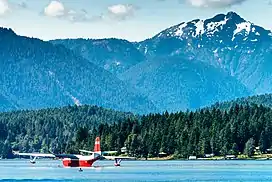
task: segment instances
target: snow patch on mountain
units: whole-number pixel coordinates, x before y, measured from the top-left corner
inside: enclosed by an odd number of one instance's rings
[[[219,28],[217,27],[221,27],[226,24],[229,19],[226,17],[225,18],[225,19],[221,21],[217,22],[211,22],[207,24],[207,30],[209,35],[213,35],[215,32],[219,31]]]
[[[120,61],[116,61],[115,63],[118,67],[121,63]]]
[[[236,25],[237,27],[235,31],[234,32],[234,36],[244,30],[245,30],[247,35],[250,33],[251,29],[251,23],[247,22],[243,22],[241,23]]]
[[[252,26],[250,22],[243,22],[236,25],[237,28],[234,30],[232,40],[233,42],[237,34],[241,33],[244,29],[245,30],[245,34],[246,36],[250,34],[251,30],[253,31],[251,28]],[[248,39],[246,38],[248,37],[244,38],[244,41]],[[254,30],[255,32],[255,27]]]
[[[195,37],[202,35],[204,32],[205,34],[204,22],[205,21],[201,20],[195,23],[196,30],[195,28],[195,34],[192,36]]]
[[[178,28],[176,32],[175,31],[175,36],[182,36],[183,34],[183,27],[184,29],[187,25],[187,23],[183,22]]]
[[[226,41],[219,39],[221,37],[225,39],[229,37],[232,42],[239,36],[245,36],[241,38],[245,41],[257,42],[259,39],[255,41],[254,33],[256,36],[260,36],[263,34],[262,29],[250,22],[245,20],[238,15],[234,13],[229,13],[225,15],[222,14],[218,15],[213,18],[204,20],[199,19],[187,22],[184,22],[178,25],[174,26],[159,34],[158,37],[175,37],[182,40],[189,40],[192,38],[201,38],[201,39],[205,37],[209,38],[214,37],[218,38],[216,41],[221,43]],[[229,36],[225,36],[226,33]],[[269,34],[272,36],[272,33]],[[200,47],[197,44],[196,46]]]
[[[80,106],[81,104],[79,100],[75,97],[71,95],[70,96],[73,101],[75,105]]]
[[[145,55],[148,51],[148,47],[146,45],[144,49],[144,53]]]
[[[55,74],[51,71],[48,71],[49,75],[53,76],[51,75]]]

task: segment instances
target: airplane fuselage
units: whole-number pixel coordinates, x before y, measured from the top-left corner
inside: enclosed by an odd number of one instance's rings
[[[94,154],[89,156],[77,155],[66,155],[68,156],[62,155],[55,155],[58,157],[62,158],[62,162],[64,167],[92,167],[93,163],[98,160],[99,160],[100,156],[101,155]]]
[[[95,159],[85,160],[75,159],[66,158],[62,160],[63,162],[63,166],[66,167],[92,167],[93,163],[98,159]]]

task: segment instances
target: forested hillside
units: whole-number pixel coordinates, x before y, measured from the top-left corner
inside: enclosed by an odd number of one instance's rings
[[[214,153],[216,155],[220,155],[244,153],[251,156],[254,146],[260,146],[260,150],[263,152],[272,145],[272,110],[263,106],[251,105],[242,106],[236,105],[227,112],[216,109],[211,110],[205,109],[195,112],[181,112],[173,114],[166,113],[162,114],[153,114],[142,117],[142,121],[138,124],[134,123],[133,127],[129,128],[119,128],[100,126],[103,130],[98,135],[102,136],[102,142],[108,142],[106,139],[116,138],[111,145],[106,145],[106,149],[110,148],[114,148],[118,145],[115,141],[125,140],[125,145],[129,149],[129,153],[134,156],[158,156],[158,152],[165,152],[168,154],[174,154],[180,158],[186,158],[190,155],[202,156],[206,154]]]
[[[126,146],[130,155],[139,157],[156,156],[162,151],[180,158],[186,158],[190,155],[196,155],[201,156],[212,153],[219,155],[244,153],[250,156],[255,146],[260,146],[260,151],[264,151],[272,146],[272,110],[261,105],[235,105],[227,111],[222,111],[218,109],[204,109],[194,112],[186,112],[155,114],[146,115],[139,118],[135,116],[88,106],[80,107],[68,107],[61,109],[51,109],[47,110],[4,113],[0,115],[1,137],[0,150],[3,157],[10,157],[12,148],[24,152],[46,152],[51,151],[59,153],[68,152],[76,152],[81,148],[89,150],[93,150],[94,140],[97,135],[101,137],[102,150],[120,150],[121,147]],[[93,123],[101,123],[96,125]]]
[[[0,91],[0,111],[7,111],[17,109],[38,109],[52,107],[62,107],[71,104],[75,104],[79,105],[83,104],[98,105],[107,108],[113,108],[118,110],[138,113],[155,112],[156,108],[153,103],[149,101],[146,97],[141,94],[130,85],[122,81],[112,74],[78,55],[61,45],[58,46],[38,39],[25,37],[16,35],[11,29],[0,28],[0,80],[1,84]]]
[[[73,39],[55,40],[49,41],[55,45],[59,44],[63,45],[68,48],[72,50],[79,55],[80,55],[87,59],[94,64],[116,75],[122,73],[131,67],[143,61],[146,59],[144,55],[140,53],[140,51],[130,42],[126,40],[122,40],[113,38],[109,39]]]
[[[222,71],[218,70],[213,67],[201,62],[199,62],[195,59],[189,60],[183,57],[171,56],[173,57],[157,57],[150,61],[141,63],[125,72],[125,73],[119,76],[122,80],[125,80],[135,86],[137,90],[141,91],[145,95],[162,111],[169,110],[167,111],[175,112],[188,109],[197,109],[204,106],[209,106],[216,101],[226,101],[234,98],[246,96],[250,93],[245,86],[241,85],[235,78],[231,77]]]
[[[60,107],[70,104],[83,104],[98,105],[102,107],[142,114],[166,111],[177,112],[181,110],[194,109],[208,106],[213,103],[258,94],[270,93],[272,89],[272,68],[271,64],[272,50],[272,32],[250,22],[244,19],[234,12],[229,12],[203,20],[197,19],[172,26],[146,40],[139,42],[131,42],[114,38],[97,40],[91,39],[72,39],[45,41],[16,35],[11,29],[0,28],[0,80],[2,84],[0,88],[0,111],[19,109],[36,109],[52,107]]]
[[[272,50],[272,32],[246,20],[234,12],[229,12],[225,14],[218,14],[212,17],[205,19],[196,19],[169,27],[150,38],[142,41],[132,43],[127,41],[115,39],[103,39],[99,40],[85,39],[75,39],[55,40],[50,42],[54,44],[61,44],[87,59],[94,64],[113,73],[120,79],[129,83],[136,88],[139,93],[146,95],[149,100],[153,102],[160,112],[167,110],[173,112],[189,109],[194,109],[208,106],[212,103],[258,94],[270,93],[272,90],[272,68],[271,64]]]
[[[247,97],[239,98],[231,101],[221,102],[216,103],[210,107],[214,108],[218,108],[220,109],[227,110],[231,108],[231,107],[237,104],[240,105],[254,104],[258,105],[262,105],[266,107],[272,107],[272,94],[266,94],[262,95],[258,95]]]
[[[99,125],[97,124],[105,123],[109,124],[123,122],[124,120],[131,119],[133,120],[137,117],[131,113],[127,113],[110,110],[95,106],[89,106],[86,105],[82,106],[70,106],[58,109],[59,108],[46,109],[34,111],[20,111],[4,113],[0,113],[0,156],[7,157],[11,157],[11,149],[32,152],[58,152],[56,153],[69,152],[73,147],[77,148],[78,145],[71,146],[71,141],[77,141],[78,134],[76,133],[82,128],[87,128],[91,131]],[[86,147],[91,147],[86,142]],[[89,138],[84,137],[85,139],[89,141]]]

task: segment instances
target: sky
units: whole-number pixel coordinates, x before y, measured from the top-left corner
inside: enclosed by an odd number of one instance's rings
[[[17,34],[25,36],[39,38],[43,40],[48,40],[64,38],[117,38],[126,39],[130,41],[140,41],[153,36],[163,30],[177,24],[195,19],[205,19],[210,18],[220,13],[226,13],[230,11],[234,11],[247,20],[266,29],[272,29],[272,0],[0,0],[0,26],[13,29]]]

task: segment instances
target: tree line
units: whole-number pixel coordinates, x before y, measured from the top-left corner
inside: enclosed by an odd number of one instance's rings
[[[52,152],[56,153],[73,152],[79,152],[77,151],[71,151],[74,146],[77,150],[77,145],[73,146],[79,138],[77,133],[81,127],[86,128],[92,128],[102,123],[106,123],[110,124],[115,122],[122,121],[128,118],[135,118],[139,117],[131,113],[119,112],[110,109],[106,109],[96,106],[90,106],[86,105],[80,106],[69,106],[61,108],[55,108],[38,110],[28,111],[17,111],[0,113],[0,157],[7,158],[13,158],[12,150],[15,150],[25,152],[40,152],[45,153]]]
[[[169,154],[174,154],[176,158],[187,158],[191,155],[202,157],[206,154],[214,154],[218,156],[245,154],[249,156],[253,155],[255,147],[259,146],[262,153],[265,153],[267,149],[271,147],[272,143],[272,110],[261,105],[240,105],[236,104],[227,111],[216,109],[202,109],[195,112],[186,112],[154,114],[143,116],[140,121],[129,121],[116,125],[100,124],[100,130],[95,134],[103,137],[102,138],[103,147],[107,150],[112,149],[117,149],[121,146],[126,146],[130,155],[138,157],[157,157],[160,152]]]
[[[97,117],[90,120],[97,108],[93,110],[91,106],[77,107],[79,106],[68,107],[64,109],[52,109],[50,110],[0,114],[0,151],[3,157],[11,157],[10,150],[19,150],[23,152],[42,152],[69,153],[76,153],[80,149],[93,150],[94,142],[96,136],[100,136],[102,150],[116,150],[119,152],[122,147],[126,147],[130,156],[141,157],[157,157],[161,151],[179,158],[187,158],[191,155],[202,156],[213,153],[218,156],[230,154],[236,155],[239,154],[253,155],[254,147],[259,146],[261,152],[264,152],[272,146],[272,109],[261,105],[251,104],[245,104],[241,105],[235,104],[228,110],[222,110],[215,108],[207,108],[198,110],[194,112],[191,111],[172,113],[165,112],[140,116],[128,115],[112,112],[106,117],[102,117],[104,109],[100,109],[101,117],[108,120],[103,121]]]

